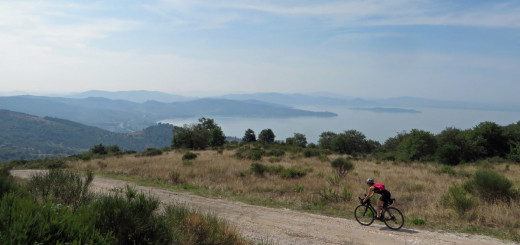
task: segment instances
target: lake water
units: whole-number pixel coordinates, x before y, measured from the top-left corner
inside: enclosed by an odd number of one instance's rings
[[[344,107],[320,108],[312,107],[300,108],[301,109],[320,111],[328,111],[338,113],[337,117],[328,118],[308,117],[286,118],[256,118],[205,116],[213,119],[222,129],[226,136],[233,136],[242,138],[245,132],[249,128],[253,130],[257,136],[261,130],[271,128],[276,136],[275,140],[284,140],[288,137],[292,137],[296,132],[306,135],[308,143],[317,143],[322,132],[329,131],[340,133],[346,130],[354,129],[360,131],[369,139],[376,140],[382,143],[388,138],[396,136],[398,132],[409,131],[415,128],[425,130],[435,134],[439,133],[447,127],[453,127],[461,129],[471,128],[485,121],[491,121],[503,126],[520,121],[520,112],[481,111],[477,110],[454,110],[446,109],[414,108],[422,113],[392,113],[355,110]],[[181,126],[185,124],[198,123],[198,118],[165,119],[160,122]]]

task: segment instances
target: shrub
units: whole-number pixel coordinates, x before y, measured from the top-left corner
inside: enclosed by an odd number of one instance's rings
[[[157,199],[146,196],[127,186],[125,196],[120,194],[106,195],[99,198],[93,203],[94,216],[96,221],[96,227],[104,234],[112,234],[117,240],[117,244],[165,244],[169,243],[171,237],[168,226],[165,225],[164,219],[157,215],[157,211],[160,203]]]
[[[15,184],[12,177],[10,176],[9,169],[5,167],[1,168],[0,169],[0,198],[2,197],[6,194],[16,189],[17,186]]]
[[[96,214],[92,210],[85,208],[78,209],[76,213],[72,213],[70,209],[65,206],[49,202],[43,205],[39,205],[29,198],[17,197],[15,194],[11,193],[4,196],[0,203],[0,244],[110,244],[114,242],[109,232],[104,235],[95,227],[95,219],[91,218]]]
[[[446,193],[443,197],[443,203],[447,206],[452,208],[456,210],[459,215],[463,215],[466,211],[476,206],[476,202],[473,198],[469,197],[468,198],[468,194],[465,190],[465,189],[459,186],[453,186],[449,188],[448,193]]]
[[[267,171],[268,167],[260,163],[252,163],[250,167],[251,172],[257,175],[263,176],[266,171]]]
[[[303,170],[294,168],[287,168],[289,169],[284,169],[279,172],[278,175],[283,178],[299,178],[303,177],[307,174],[307,170]]]
[[[456,172],[451,166],[445,165],[442,166],[436,171],[440,174],[445,173],[451,176],[455,176],[456,174]]]
[[[108,154],[107,153],[107,151],[105,147],[101,144],[97,145],[94,145],[90,150],[93,154],[104,155]]]
[[[192,160],[197,158],[197,154],[196,154],[192,152],[187,152],[183,155],[182,160]]]
[[[354,169],[354,167],[353,163],[349,160],[345,158],[338,158],[331,162],[331,166],[335,169],[338,174],[338,175],[342,177],[346,175],[347,171]]]
[[[275,166],[267,166],[267,169],[266,170],[271,174],[277,174],[283,170],[284,170],[283,166],[279,165]]]
[[[254,151],[250,151],[247,155],[246,158],[252,160],[260,160],[262,157],[263,152],[259,150],[252,150]]]
[[[424,225],[425,223],[425,221],[423,219],[419,218],[413,218],[412,221],[413,224],[418,225]]]
[[[332,188],[325,188],[321,191],[318,193],[320,197],[320,199],[324,202],[333,202],[346,201],[350,201],[352,198],[352,192],[348,191],[344,186],[342,193],[338,195],[338,192]]]
[[[511,181],[504,176],[498,173],[490,171],[478,171],[475,175],[473,179],[468,180],[464,185],[464,189],[470,192],[479,194],[481,197],[487,201],[493,201],[497,199],[501,199],[506,200],[511,197],[513,193],[511,189],[512,185],[513,185]]]
[[[154,148],[148,148],[147,150],[139,154],[139,156],[149,156],[147,157],[153,156],[162,155],[163,152],[161,150]]]
[[[89,171],[87,173],[86,178],[84,178],[78,173],[70,172],[59,170],[51,170],[47,173],[33,176],[27,186],[28,189],[32,194],[46,202],[52,200],[56,201],[58,203],[71,206],[73,211],[74,211],[81,205],[88,203],[92,199],[92,194],[88,189],[90,184],[94,178],[93,172]]]
[[[191,211],[184,207],[177,205],[171,205],[165,208],[164,220],[167,226],[171,229],[172,235],[172,241],[168,244],[235,244],[239,245],[248,243],[238,236],[234,229],[225,222],[212,215],[205,215]]]
[[[318,156],[320,155],[320,151],[318,149],[312,148],[306,148],[303,153],[304,157],[308,157],[307,158],[311,157]]]
[[[285,151],[281,149],[273,149],[265,154],[268,156],[271,156],[280,157],[285,155]]]

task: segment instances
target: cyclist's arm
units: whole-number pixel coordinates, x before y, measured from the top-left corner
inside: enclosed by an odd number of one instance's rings
[[[373,186],[369,188],[368,193],[364,199],[363,202],[365,202],[371,198],[375,193],[374,191],[374,187]]]

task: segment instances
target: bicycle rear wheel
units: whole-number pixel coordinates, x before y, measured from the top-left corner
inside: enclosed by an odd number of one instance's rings
[[[354,214],[357,221],[362,225],[368,226],[368,225],[372,224],[375,218],[376,214],[375,210],[367,206],[363,205],[359,205],[355,208],[355,212]]]
[[[384,211],[383,216],[385,225],[389,228],[393,230],[399,230],[404,224],[404,217],[400,211],[396,208],[392,207],[389,207]]]

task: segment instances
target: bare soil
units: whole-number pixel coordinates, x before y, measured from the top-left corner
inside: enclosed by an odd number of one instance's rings
[[[285,209],[279,209],[257,206],[221,199],[207,198],[184,192],[173,192],[151,187],[138,186],[130,182],[99,177],[95,177],[91,186],[94,191],[106,192],[118,188],[123,188],[128,185],[158,198],[162,203],[169,204],[174,203],[181,204],[199,211],[214,214],[236,227],[237,232],[247,239],[268,244],[382,244],[389,245],[400,244],[449,244],[466,245],[487,244],[491,245],[500,244],[513,244],[489,237],[456,233],[434,232],[403,228],[398,231],[389,230],[383,223],[375,223],[367,227],[359,225],[355,220],[344,219],[306,213]],[[42,170],[15,170],[10,173],[16,177],[27,179]]]

